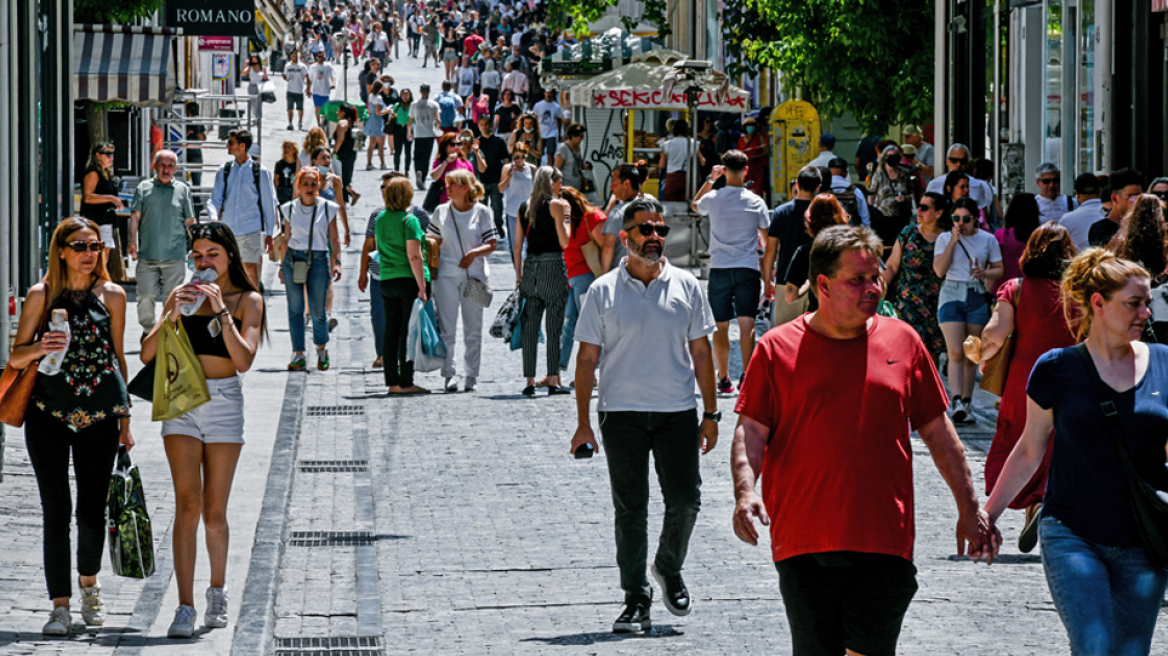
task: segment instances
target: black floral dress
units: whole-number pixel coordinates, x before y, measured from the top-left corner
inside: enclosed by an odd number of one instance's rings
[[[112,338],[109,310],[91,290],[77,291],[66,290],[53,304],[52,309],[65,309],[68,313],[71,333],[70,340],[60,372],[51,376],[38,373],[31,398],[37,408],[63,422],[74,432],[79,432],[93,424],[109,418],[130,416],[130,402],[125,381],[122,376]]]
[[[945,352],[945,343],[937,318],[939,292],[942,280],[933,269],[934,245],[922,236],[917,225],[913,224],[904,228],[896,238],[901,247],[901,262],[894,306],[900,318],[910,324],[918,333],[935,361]]]

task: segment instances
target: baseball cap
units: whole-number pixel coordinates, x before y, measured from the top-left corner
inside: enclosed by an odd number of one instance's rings
[[[830,133],[825,133],[820,136],[819,141],[819,145],[830,149],[834,147],[836,140],[835,136]]]
[[[1074,189],[1075,193],[1083,195],[1095,195],[1100,193],[1101,187],[1100,182],[1098,177],[1091,173],[1084,173],[1075,178]]]
[[[903,135],[921,135],[922,131],[919,126],[910,124],[911,125],[906,125],[902,131]]]
[[[836,157],[829,160],[828,165],[828,169],[835,169],[848,170],[848,163],[844,158],[840,157]]]

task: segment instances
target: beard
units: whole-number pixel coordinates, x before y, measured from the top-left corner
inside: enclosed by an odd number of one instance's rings
[[[661,260],[664,255],[664,245],[662,241],[656,240],[647,240],[639,245],[631,240],[628,245],[630,254],[638,258],[648,265],[655,265]]]

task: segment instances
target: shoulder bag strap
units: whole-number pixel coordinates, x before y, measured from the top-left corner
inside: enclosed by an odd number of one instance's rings
[[[1078,354],[1083,360],[1091,380],[1096,390],[1099,402],[1105,418],[1105,422],[1126,475],[1130,483],[1141,481],[1135,469],[1123,439],[1124,433],[1118,417],[1118,412],[1106,385],[1102,381],[1097,369],[1085,344],[1081,343],[1075,347]]]
[[[253,176],[257,194],[257,206],[260,212],[261,224],[261,229],[266,236],[266,223],[262,203],[262,195],[260,183],[260,166],[258,161],[252,160],[252,164]]]
[[[315,230],[315,225],[320,207],[324,200],[317,196],[309,228],[308,253],[308,260],[311,267],[312,257],[313,259],[313,241]]]
[[[957,243],[967,257],[968,263],[971,267],[976,264],[976,260],[973,258],[971,256],[959,237],[957,237]]]
[[[223,203],[225,207],[226,205],[229,191],[228,187],[229,177],[234,165],[234,161],[229,161],[224,165],[223,185],[224,183],[223,194]]]
[[[453,224],[459,244],[464,256],[467,254],[465,247],[461,238],[461,235],[454,209],[452,203],[447,206],[448,221]],[[464,271],[469,281],[469,269],[465,269]],[[475,210],[472,207],[472,212]]]

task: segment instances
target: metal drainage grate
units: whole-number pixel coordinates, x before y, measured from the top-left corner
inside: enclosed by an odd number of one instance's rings
[[[289,546],[298,547],[345,546],[366,546],[374,544],[376,537],[371,531],[305,531],[303,532],[292,532],[289,541]]]
[[[369,472],[368,460],[305,460],[298,463],[299,470],[304,473],[358,472]]]
[[[365,415],[365,407],[358,405],[337,405],[333,406],[306,406],[306,417],[312,417],[341,416],[358,416]]]
[[[384,650],[381,637],[377,636],[360,636],[362,637],[296,638],[276,638],[276,656],[384,656]]]

